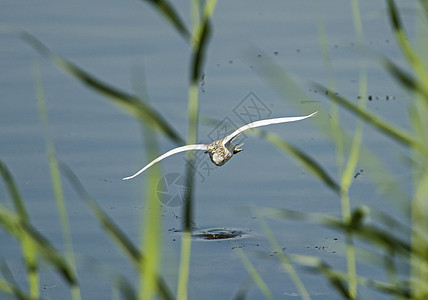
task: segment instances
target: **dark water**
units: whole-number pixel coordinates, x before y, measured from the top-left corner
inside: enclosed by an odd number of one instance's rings
[[[58,157],[72,168],[90,193],[131,238],[137,243],[144,209],[142,183],[145,175],[124,183],[121,179],[142,167],[146,161],[138,122],[100,96],[83,86],[42,59],[16,35],[17,31],[24,30],[34,35],[56,52],[110,83],[125,90],[142,89],[141,72],[145,73],[145,85],[152,104],[184,137],[187,130],[187,99],[189,47],[147,4],[136,1],[45,1],[32,2],[2,1],[0,8],[0,158],[7,164],[19,185],[35,226],[59,248],[63,247],[59,220],[51,186],[42,131],[38,119],[32,71],[34,60],[41,61],[51,127]],[[320,105],[328,109],[328,101],[303,83],[313,81],[328,85],[330,72],[324,63],[318,35],[319,21],[325,26],[335,85],[340,94],[356,101],[358,96],[358,80],[362,57],[354,30],[350,5],[343,1],[275,1],[268,4],[255,1],[219,2],[213,19],[214,33],[208,53],[200,95],[200,114],[236,128],[254,119],[299,115],[299,111],[286,100],[281,98],[252,71],[248,64],[249,45],[255,45],[293,76]],[[281,267],[256,218],[257,207],[270,207],[341,215],[340,198],[292,160],[266,142],[253,137],[246,137],[243,151],[220,169],[206,164],[206,160],[199,160],[196,182],[195,229],[201,231],[192,245],[192,262],[189,286],[191,299],[231,299],[249,276],[235,251],[239,248],[245,251],[277,298],[296,298],[298,290]],[[79,265],[82,294],[85,299],[104,299],[112,295],[111,283],[95,269],[95,259],[132,278],[133,269],[102,231],[87,208],[66,183],[65,191],[75,250]],[[336,267],[346,270],[342,234],[315,226],[280,220],[269,220],[269,224],[284,252],[320,256]],[[403,126],[409,126],[402,114],[406,106],[406,96],[372,58],[366,58],[369,109]],[[268,129],[312,155],[334,176],[337,172],[334,147],[311,122],[302,122],[273,126]],[[390,30],[383,1],[364,1],[361,5],[366,45],[398,61],[402,59]],[[181,211],[178,203],[163,206],[165,244],[163,262],[164,275],[170,286],[175,290],[180,246]],[[354,206],[364,203],[382,208],[385,204],[363,170],[359,168],[350,196]],[[0,255],[7,263],[21,285],[25,284],[18,246],[8,235],[0,231]],[[324,279],[297,268],[311,296],[316,299],[339,298]],[[42,296],[53,299],[70,297],[62,280],[48,271],[44,271]],[[162,162],[163,174],[184,174],[185,155],[177,155]],[[377,152],[382,152],[389,144],[369,127],[363,139]],[[210,142],[219,131],[216,126],[200,125],[199,142]],[[393,153],[385,153],[385,159],[398,174],[401,170]],[[1,204],[10,205],[4,186],[0,185]],[[161,150],[165,151],[176,146],[161,137]],[[250,291],[250,300],[263,296],[254,285]],[[371,267],[362,264],[359,269],[363,275],[374,274]],[[178,7],[181,15],[188,21],[189,10],[186,5]],[[168,192],[174,196],[180,193],[179,187],[168,185]],[[302,107],[311,108],[312,103],[301,103]],[[352,128],[355,122],[350,121],[344,126]]]

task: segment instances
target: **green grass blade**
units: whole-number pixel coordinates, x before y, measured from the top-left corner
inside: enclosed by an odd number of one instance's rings
[[[411,251],[410,244],[388,232],[370,225],[366,225],[367,212],[367,208],[358,208],[354,212],[349,222],[344,222],[342,219],[320,214],[299,212],[290,210],[270,209],[258,209],[257,211],[260,216],[267,215],[283,218],[303,221],[307,223],[313,223],[319,225],[327,226],[345,232],[349,232],[364,239],[375,246],[373,254],[379,253],[379,246],[385,250],[385,257],[390,261],[391,255],[398,254],[407,260]],[[294,255],[287,255],[289,260],[315,269],[331,282],[333,287],[347,299],[352,299],[352,295],[345,286],[349,275],[333,269],[326,263],[318,258],[310,256]],[[398,280],[392,284],[380,282],[369,278],[360,277],[356,275],[355,280],[358,284],[365,285],[376,290],[393,295],[409,298],[410,293],[409,284],[416,286],[418,281],[409,282],[405,280]],[[418,252],[416,257],[421,257],[425,254]],[[419,286],[423,287],[424,285],[419,282]],[[424,292],[428,290],[427,288],[423,288]],[[369,254],[369,258],[373,256]]]
[[[323,260],[317,257],[301,255],[296,255],[290,254],[288,256],[290,260],[303,266],[307,267],[309,271],[322,274],[339,293],[346,299],[350,299],[351,297],[347,290],[346,286],[347,274],[334,269],[327,263]],[[358,276],[356,279],[359,285],[364,285],[375,290],[399,297],[410,298],[410,294],[407,282],[402,282],[394,285],[374,280],[369,278]]]
[[[183,231],[182,234],[181,243],[180,256],[179,275],[177,289],[177,300],[188,300],[188,287],[187,289],[188,284],[190,269],[191,245],[192,238],[190,231]]]
[[[33,36],[27,33],[23,33],[22,38],[31,46],[41,54],[51,60],[56,65],[84,84],[88,86],[112,101],[119,106],[123,108],[129,113],[150,126],[162,132],[179,146],[185,142],[182,139],[172,126],[168,124],[166,120],[156,111],[136,96],[127,93],[99,80],[82,69],[52,52],[46,46]]]
[[[18,286],[10,282],[0,279],[0,293],[2,293],[10,296],[16,298],[14,299],[23,300],[34,299],[36,298],[31,298],[31,296],[26,294],[25,292],[21,290]]]
[[[293,157],[297,161],[307,169],[312,175],[320,180],[330,188],[337,193],[340,193],[341,188],[339,184],[326,172],[320,164],[308,155],[296,147],[287,142],[282,139],[276,134],[260,130],[257,130],[257,135],[262,138],[268,141],[283,151],[287,153]]]
[[[317,269],[320,273],[324,275],[324,276],[337,291],[341,294],[344,299],[353,299],[355,296],[351,294],[350,290],[347,287],[348,274],[345,274],[341,272],[339,272],[333,269],[326,263],[320,260],[318,266],[317,264]]]
[[[186,169],[186,177],[188,184],[188,192],[187,197],[182,208],[183,222],[183,231],[181,239],[181,248],[179,270],[179,275],[177,287],[177,299],[182,300],[188,300],[188,284],[190,269],[191,245],[191,235],[193,216],[193,194],[194,192],[195,154],[193,150],[187,154],[188,162]],[[191,82],[189,89],[189,98],[188,115],[189,123],[187,144],[196,144],[197,137],[198,115],[198,87],[197,82]]]
[[[63,173],[79,196],[83,199],[90,208],[95,216],[106,232],[112,239],[129,258],[137,270],[140,270],[144,267],[140,266],[145,263],[145,257],[126,235],[102,209],[96,202],[87,192],[77,177],[72,171],[71,169],[64,164],[59,165]],[[174,299],[167,285],[162,278],[158,274],[157,281],[159,296],[163,299]]]
[[[423,98],[425,103],[428,103],[428,86],[425,85],[416,78],[411,75],[396,64],[386,57],[381,57],[380,60],[383,67],[402,85],[411,91],[419,93]]]
[[[37,246],[39,253],[59,271],[63,276],[70,284],[72,289],[74,288],[78,288],[77,282],[77,278],[73,268],[70,265],[50,244],[47,240],[34,229],[29,225],[24,225],[22,227],[26,234]]]
[[[217,1],[213,0],[205,2],[204,11],[201,20],[196,20],[193,30],[193,38],[191,68],[188,102],[188,116],[189,122],[187,144],[196,144],[197,140],[197,131],[199,120],[198,85],[198,81],[201,75],[204,62],[204,58],[207,50],[209,39],[211,35],[210,22],[210,18],[212,15]],[[194,176],[194,168],[195,153],[190,151],[188,155],[189,163],[186,170],[186,174],[189,185],[189,198],[184,205],[183,224],[184,230],[191,231],[192,215],[192,200]],[[192,10],[199,10],[199,2],[195,0],[192,4]]]
[[[245,253],[241,248],[236,248],[235,250],[237,254],[243,263],[247,271],[253,280],[265,297],[267,299],[274,299],[273,295],[268,287],[258,272]]]
[[[344,147],[344,143],[341,128],[339,114],[339,109],[337,104],[333,103],[330,107],[329,114],[331,118],[330,123],[332,136],[334,137],[333,141],[335,145],[336,154],[337,172],[340,178],[343,171],[344,166],[345,162]],[[319,12],[318,17],[317,27],[321,50],[323,55],[323,59],[324,65],[328,75],[328,86],[331,90],[335,90],[334,75],[333,70],[333,66],[329,49],[328,41],[325,27],[322,16]],[[321,6],[322,2],[318,5]],[[318,8],[320,10],[322,9]]]
[[[5,278],[5,282],[1,282],[8,288],[3,291],[7,293],[8,293],[15,296],[15,298],[20,299],[27,299],[24,292],[20,290],[19,286],[14,277],[10,269],[5,261],[1,261],[0,264],[0,271],[4,278]],[[0,283],[0,291],[1,289],[2,283],[1,285]]]
[[[251,278],[247,278],[240,286],[233,299],[234,300],[244,300],[248,299],[248,294],[250,290],[254,284],[254,282]]]
[[[354,178],[355,171],[359,158],[363,133],[363,120],[359,118],[352,140],[350,152],[342,174],[341,183],[342,190],[341,193],[341,200],[342,218],[346,223],[349,219],[351,214],[351,206],[349,194],[349,190]],[[348,275],[347,279],[348,283],[348,292],[352,299],[356,299],[358,294],[357,287],[357,268],[354,241],[352,233],[346,232],[346,253],[347,271]],[[360,13],[359,0],[352,0],[351,2],[353,17],[354,27],[358,41],[362,44],[364,43],[363,28]],[[360,65],[359,88],[359,95],[361,96],[358,103],[358,107],[365,110],[366,104],[367,82],[367,78],[365,66],[365,62],[361,60]]]
[[[26,265],[26,269],[28,276],[29,291],[31,298],[37,299],[36,298],[40,297],[40,284],[39,267],[38,258],[39,254],[37,248],[37,247],[27,235],[24,235],[21,240],[23,257]]]
[[[83,264],[87,270],[107,280],[111,285],[113,289],[117,289],[118,299],[133,300],[138,300],[137,295],[130,281],[132,278],[129,279],[120,273],[112,267],[94,258],[84,258]],[[122,298],[118,297],[122,295]]]
[[[33,298],[38,298],[40,293],[40,288],[39,290],[40,283],[38,263],[38,253],[36,247],[28,237],[24,235],[22,239],[20,240],[21,244],[21,248],[26,267],[28,279],[30,295]],[[29,217],[22,199],[18,189],[12,176],[4,163],[0,160],[0,173],[3,178],[4,182],[6,183],[7,189],[11,197],[16,210],[21,222],[24,223],[29,223]]]
[[[21,222],[20,218],[10,211],[1,205],[0,206],[0,223],[5,229],[9,233],[14,236],[20,241],[26,238],[30,239],[37,249],[37,252],[50,264],[55,268],[58,272],[72,287],[77,284],[77,280],[74,271],[69,264],[55,248],[39,233],[27,222],[25,223]]]
[[[406,146],[414,148],[423,153],[428,155],[428,149],[425,145],[421,144],[419,140],[415,138],[412,134],[394,126],[388,122],[383,120],[379,117],[365,109],[359,107],[348,100],[340,96],[320,85],[314,83],[314,86],[320,90],[325,91],[329,99],[339,104],[351,112],[355,114],[360,118],[366,121],[375,128],[379,130],[396,141]]]
[[[139,299],[153,299],[157,292],[157,280],[159,270],[161,270],[162,252],[162,227],[161,204],[157,194],[157,182],[161,176],[160,165],[155,165],[147,172],[147,180],[145,183],[145,207],[142,225],[141,248],[146,256],[145,263],[140,270],[140,288]],[[158,144],[155,132],[143,125],[143,136],[144,136],[148,159],[150,161],[159,156]]]
[[[165,19],[171,23],[174,28],[181,36],[187,40],[189,39],[190,35],[190,34],[186,27],[184,22],[183,22],[171,3],[165,0],[142,0],[151,4]]]
[[[281,98],[289,104],[294,105],[305,114],[309,114],[315,111],[319,111],[316,118],[311,118],[311,122],[316,122],[318,128],[322,130],[327,136],[331,136],[331,127],[330,120],[323,117],[324,113],[323,108],[319,105],[302,90],[294,79],[290,75],[277,65],[275,61],[266,53],[260,49],[250,45],[247,47],[249,52],[246,56],[248,65],[250,65],[252,70],[254,71],[279,94]],[[304,102],[310,102],[311,106],[305,106],[301,104]],[[257,57],[256,61],[253,57]]]
[[[190,78],[192,82],[197,84],[199,79],[201,78],[204,59],[206,50],[208,46],[209,37],[211,36],[211,26],[208,20],[205,22],[205,26],[202,26],[201,30],[201,34],[199,37],[200,40],[196,47],[196,51],[193,52],[191,65],[192,67],[191,78]]]
[[[144,183],[144,214],[141,225],[141,247],[142,251],[146,256],[146,263],[140,265],[139,274],[140,279],[138,299],[153,299],[157,293],[157,271],[161,270],[162,252],[162,235],[161,201],[157,192],[157,183],[161,175],[160,165],[155,165],[149,169],[146,175],[147,180]],[[156,133],[142,123],[142,134],[147,156],[147,160],[150,161],[159,156],[159,148]],[[145,76],[143,70],[135,70],[134,75],[132,79],[134,91],[138,94],[141,99],[148,99]]]
[[[419,2],[421,5],[424,11],[426,17],[428,17],[428,1],[426,0],[420,0]]]
[[[210,20],[214,12],[217,0],[210,0],[205,3],[204,9],[201,20],[196,20],[195,25],[193,31],[193,42],[192,40],[193,48],[192,46],[193,51],[192,54],[190,79],[191,83],[197,84],[202,74],[202,69],[204,64],[204,60],[208,47],[208,45],[212,32]],[[192,8],[194,10],[199,10],[198,5],[194,4]]]
[[[419,175],[415,175],[414,184],[415,194],[412,203],[412,223],[414,230],[411,236],[411,250],[412,254],[411,261],[411,279],[415,282],[423,282],[427,280],[428,276],[428,240],[426,239],[426,235],[428,228],[427,213],[428,203],[427,199],[428,187],[428,168],[425,163],[425,170]],[[428,297],[428,288],[416,284],[412,284],[412,291],[414,294],[415,299],[423,299]]]
[[[201,20],[195,20],[193,29],[192,52],[190,81],[188,101],[188,118],[189,122],[187,144],[195,144],[197,140],[197,131],[199,120],[198,85],[198,81],[201,75],[206,51],[211,33],[210,26],[210,19],[214,11],[217,0],[208,0],[205,4]],[[190,269],[191,235],[193,216],[193,203],[195,164],[195,154],[193,151],[188,153],[188,164],[186,170],[186,175],[189,186],[188,187],[189,192],[183,206],[183,231],[181,242],[181,252],[178,283],[177,290],[177,295],[178,299],[187,299],[188,295],[188,280]],[[192,1],[192,11],[200,10],[200,2],[196,0]]]
[[[16,210],[18,214],[24,222],[28,220],[29,217],[24,204],[21,196],[13,178],[6,165],[0,160],[0,173],[6,185],[8,191],[10,195]]]
[[[331,131],[331,123],[323,109],[315,102],[309,107],[302,106],[301,102],[306,101],[313,102],[311,98],[302,90],[292,77],[281,68],[265,53],[259,49],[249,46],[251,57],[255,57],[260,53],[264,54],[256,60],[249,59],[248,63],[252,65],[252,69],[263,79],[275,89],[283,99],[287,99],[287,103],[293,104],[304,113],[309,113],[315,110],[319,111],[316,118],[311,118],[310,121],[315,123],[317,128],[326,136],[335,142],[337,133]],[[380,187],[385,196],[405,214],[409,211],[409,205],[411,197],[402,189],[400,183],[393,175],[377,156],[364,147],[361,150],[360,162],[375,184]],[[339,128],[341,137],[344,144],[348,147],[352,142],[350,138],[343,128]],[[322,91],[317,92],[322,93]]]
[[[350,220],[346,222],[343,219],[321,214],[301,212],[283,209],[258,209],[260,216],[267,215],[271,215],[274,217],[306,222],[329,227],[338,230],[345,232],[343,233],[349,232],[375,245],[382,247],[388,252],[392,251],[405,257],[409,256],[411,252],[411,245],[404,239],[396,236],[392,233],[384,230],[373,225],[364,224],[364,221],[367,219],[368,211],[367,207],[361,207],[354,210]],[[416,252],[415,255],[421,257],[425,254],[421,252]]]
[[[195,159],[196,155],[195,151],[189,151],[187,155],[188,159],[188,163],[186,169],[186,177],[189,185],[188,188],[189,192],[183,206],[183,229],[190,232],[192,228],[193,212],[193,195],[194,191],[193,187],[194,185],[195,163]],[[189,123],[187,144],[196,144],[197,138],[198,116],[198,88],[197,84],[192,83],[189,88],[189,109],[188,107]]]
[[[325,262],[317,257],[298,255],[289,255],[290,260],[301,264],[311,269],[311,271],[315,271],[320,273],[330,282],[331,286],[335,288],[344,299],[351,299],[351,295],[350,295],[346,286],[347,275],[332,268]]]
[[[304,300],[309,300],[310,298],[309,294],[306,289],[304,285],[293,266],[291,264],[287,256],[283,252],[272,232],[267,224],[264,219],[260,219],[261,224],[264,232],[275,252],[279,254],[279,258],[284,269],[289,275],[294,284],[298,290],[301,298]]]
[[[46,147],[52,183],[54,191],[56,202],[61,224],[63,239],[66,251],[66,255],[72,268],[76,271],[74,253],[70,227],[68,219],[67,209],[63,192],[60,174],[54,146],[49,130],[49,122],[46,107],[46,103],[44,95],[42,79],[39,65],[35,63],[34,71],[36,94],[38,105],[39,115],[44,131],[46,142]],[[81,299],[80,290],[78,286],[73,286],[72,291],[73,299]]]
[[[131,284],[124,276],[118,276],[120,275],[116,276],[114,280],[114,284],[120,293],[120,295],[123,297],[121,298],[118,297],[118,299],[132,300],[136,300],[138,299],[136,294]]]
[[[407,59],[409,64],[414,70],[418,77],[425,86],[428,85],[428,75],[424,61],[420,57],[410,44],[409,39],[404,30],[400,17],[399,12],[395,4],[395,0],[387,0],[388,10],[389,10],[390,22],[394,32],[397,41]]]
[[[342,176],[341,185],[343,190],[346,194],[345,201],[342,201],[342,215],[345,221],[349,217],[350,211],[350,202],[347,200],[349,189],[353,180],[353,176],[359,159],[363,133],[363,122],[359,118],[352,141],[348,161],[346,165]],[[367,75],[364,61],[360,61],[359,92],[360,98],[358,102],[358,107],[364,111],[366,107],[367,81]],[[359,0],[352,0],[351,4],[352,6],[354,27],[358,41],[362,44],[364,41],[363,28],[361,20]]]

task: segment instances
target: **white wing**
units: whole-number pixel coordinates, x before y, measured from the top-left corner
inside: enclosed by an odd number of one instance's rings
[[[310,117],[316,114],[318,112],[315,112],[311,114],[306,116],[296,117],[286,117],[269,119],[256,121],[248,124],[238,129],[234,132],[226,137],[223,141],[223,145],[231,141],[244,131],[249,129],[252,128],[264,126],[268,125],[281,123],[292,122],[302,120]]]
[[[178,153],[186,151],[195,150],[207,150],[207,145],[201,144],[197,144],[193,145],[188,145],[176,148],[169,151],[157,158],[152,161],[143,168],[133,175],[128,177],[123,178],[122,180],[126,180],[131,179],[137,176],[156,163],[164,159],[165,158],[175,154]]]

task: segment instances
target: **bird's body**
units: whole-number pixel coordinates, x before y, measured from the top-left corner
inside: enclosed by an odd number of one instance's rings
[[[243,144],[236,145],[231,142],[239,135],[246,130],[257,127],[280,123],[291,122],[305,119],[310,117],[317,113],[317,111],[309,115],[300,117],[286,117],[255,121],[239,128],[231,134],[219,140],[217,140],[209,144],[202,144],[188,145],[172,149],[154,160],[148,164],[143,168],[133,175],[128,177],[123,178],[123,180],[131,179],[139,175],[154,164],[167,157],[177,153],[193,150],[203,150],[209,154],[211,160],[215,165],[220,166],[224,165],[233,155],[241,151],[239,148]]]
[[[236,148],[240,146],[241,145],[235,145],[230,142],[227,142],[223,144],[224,141],[227,137],[220,140],[215,141],[207,146],[207,150],[208,151],[204,152],[209,154],[211,160],[215,165],[220,166],[224,165],[233,155],[243,150]]]

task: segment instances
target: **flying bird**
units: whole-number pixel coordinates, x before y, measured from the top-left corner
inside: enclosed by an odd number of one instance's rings
[[[318,112],[315,112],[309,115],[297,117],[285,117],[262,120],[253,122],[241,127],[229,135],[219,140],[217,140],[209,144],[201,144],[187,145],[173,149],[155,159],[133,175],[123,178],[122,180],[132,179],[142,173],[156,163],[170,156],[181,152],[195,150],[202,150],[209,155],[211,160],[215,165],[220,166],[224,165],[233,155],[243,150],[243,149],[238,148],[244,144],[236,145],[232,143],[235,138],[248,129],[269,125],[297,121],[308,118],[316,114]]]

